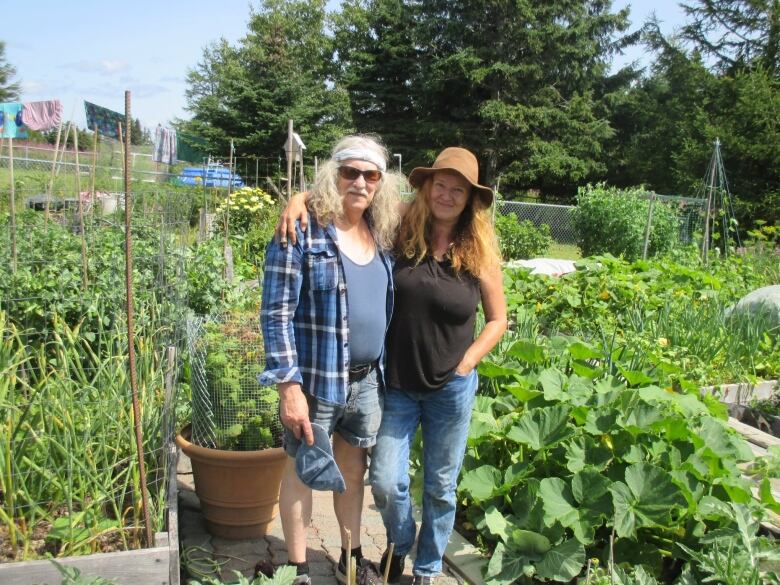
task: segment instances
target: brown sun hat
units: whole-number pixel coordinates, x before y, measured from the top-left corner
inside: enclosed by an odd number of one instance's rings
[[[431,168],[420,167],[414,168],[409,176],[409,181],[412,186],[420,188],[427,178],[440,171],[450,171],[458,174],[470,183],[475,193],[479,195],[486,207],[491,207],[494,196],[492,188],[478,184],[478,161],[473,153],[463,148],[457,147],[448,147],[439,153]]]

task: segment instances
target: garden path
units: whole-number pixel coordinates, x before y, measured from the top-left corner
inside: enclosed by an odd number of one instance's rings
[[[178,470],[179,504],[179,538],[182,555],[181,583],[186,583],[195,576],[188,572],[186,558],[193,559],[195,568],[219,571],[224,582],[236,581],[234,569],[251,578],[255,564],[264,558],[277,566],[288,561],[279,518],[275,519],[269,533],[264,538],[248,540],[228,540],[211,536],[206,530],[198,499],[195,493],[189,459],[180,452]],[[314,491],[312,522],[309,533],[307,554],[313,585],[337,585],[335,570],[340,552],[340,540],[338,526],[333,510],[331,493]],[[370,488],[366,485],[361,532],[361,543],[364,556],[374,561],[378,561],[385,546],[385,534],[380,514],[374,505]],[[444,573],[437,581],[437,585],[460,585],[464,582],[445,565]],[[407,560],[405,573],[399,585],[412,585],[411,561]],[[212,561],[218,562],[222,565],[217,567]]]

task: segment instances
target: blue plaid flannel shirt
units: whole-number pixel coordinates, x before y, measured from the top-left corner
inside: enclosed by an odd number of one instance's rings
[[[262,385],[272,385],[288,382],[300,382],[304,391],[324,402],[340,405],[346,404],[350,360],[348,331],[346,282],[334,226],[330,223],[325,229],[312,219],[305,234],[297,225],[297,244],[284,247],[273,241],[267,246],[260,314],[267,368],[257,377]],[[386,318],[389,325],[393,305],[392,263],[389,255],[376,248],[388,274],[388,288],[386,292]],[[384,351],[378,362],[380,379],[384,379]]]

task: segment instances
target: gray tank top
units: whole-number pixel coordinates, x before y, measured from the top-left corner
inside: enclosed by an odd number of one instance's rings
[[[363,265],[357,264],[342,253],[341,256],[345,274],[347,294],[350,361],[351,367],[373,362],[379,358],[384,342],[386,327],[385,297],[388,287],[388,276],[377,251],[370,263]]]

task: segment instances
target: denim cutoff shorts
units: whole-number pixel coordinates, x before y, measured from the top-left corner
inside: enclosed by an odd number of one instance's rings
[[[350,445],[363,448],[371,447],[375,444],[382,417],[383,407],[383,393],[379,386],[377,369],[373,368],[363,379],[348,384],[346,405],[337,405],[320,401],[305,392],[309,407],[309,421],[318,423],[327,430],[330,436],[335,431]],[[292,431],[284,427],[283,443],[286,453],[294,458],[301,441],[297,439]]]

